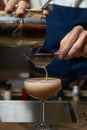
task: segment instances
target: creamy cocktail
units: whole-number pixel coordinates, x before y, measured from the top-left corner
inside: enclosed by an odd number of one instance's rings
[[[35,98],[44,100],[47,99],[51,98],[59,92],[62,86],[61,85],[61,80],[57,78],[48,78],[46,81],[46,78],[31,78],[26,80],[25,79],[24,85],[26,92],[31,96]]]

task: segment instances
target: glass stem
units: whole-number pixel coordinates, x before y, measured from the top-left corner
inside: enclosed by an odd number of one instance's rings
[[[42,105],[41,112],[41,121],[43,126],[45,121],[44,114],[45,116],[45,109],[44,111],[45,107],[45,103],[43,99],[41,105]]]

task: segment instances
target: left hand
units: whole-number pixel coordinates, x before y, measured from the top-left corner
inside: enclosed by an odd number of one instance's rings
[[[29,8],[29,0],[18,0],[18,3],[17,1],[16,3],[17,0],[9,0],[7,4],[6,5],[5,9],[6,13],[12,13],[16,8],[16,15],[20,17],[24,15],[22,14],[24,14],[26,9]]]
[[[75,27],[62,39],[62,41],[60,43],[60,47],[58,51],[57,50],[58,56],[58,58],[61,59],[65,59],[73,57],[73,56],[80,57],[80,56],[87,57],[87,30],[86,30],[81,26],[80,25]]]

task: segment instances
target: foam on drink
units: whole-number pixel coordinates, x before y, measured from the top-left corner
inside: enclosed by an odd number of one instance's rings
[[[24,86],[27,93],[31,96],[38,99],[44,99],[42,100],[52,98],[53,96],[57,94],[60,90],[62,85],[61,84],[61,80],[57,78],[48,78],[48,80],[45,79],[47,78],[29,78],[31,79],[27,79],[24,83]]]

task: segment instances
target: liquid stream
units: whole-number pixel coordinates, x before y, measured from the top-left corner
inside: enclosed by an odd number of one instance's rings
[[[39,59],[42,57],[33,57],[33,60],[32,61],[36,67],[40,68],[45,70],[46,76],[44,77],[35,78],[31,78],[25,81],[24,84],[26,92],[31,96],[35,98],[43,100],[51,98],[60,91],[61,87],[61,80],[57,78],[54,78],[48,77],[48,72],[46,68],[46,67],[48,64],[49,63],[42,61],[45,59],[41,60],[43,59]],[[40,52],[39,51],[40,49],[36,51],[36,54]]]
[[[48,80],[48,72],[46,68],[47,65],[49,65],[43,62],[42,63],[40,62],[39,64],[38,59],[36,56],[35,61],[36,67],[44,69],[44,70],[46,74],[45,78],[46,76],[46,80]],[[38,54],[41,48],[39,48],[38,50],[37,48],[36,54]]]

